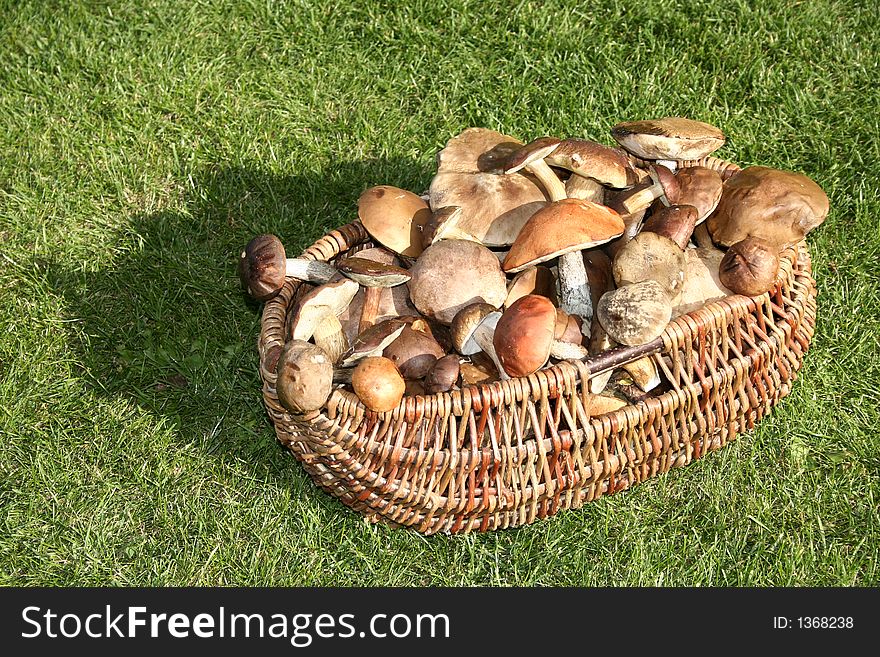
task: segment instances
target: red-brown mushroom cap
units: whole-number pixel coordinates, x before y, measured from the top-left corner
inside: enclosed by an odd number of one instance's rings
[[[606,243],[624,233],[624,224],[619,215],[609,208],[579,199],[565,199],[552,203],[535,214],[523,227],[504,260],[504,271],[514,273],[533,265],[550,260],[566,253],[588,249]]]
[[[422,228],[432,216],[426,202],[417,195],[409,191],[386,185],[382,185],[366,189],[358,198],[358,215],[364,227],[371,236],[386,247],[399,254],[410,257],[416,257],[422,252]]]
[[[710,154],[722,146],[725,141],[725,136],[718,128],[703,122],[680,117],[666,117],[662,119],[621,122],[614,126],[611,131],[612,137],[628,151],[640,158],[652,160],[697,160]]]
[[[277,236],[269,234],[262,234],[250,240],[241,253],[238,268],[240,280],[250,296],[258,301],[266,301],[277,295],[282,288],[285,281],[286,263],[286,255],[283,245]]]
[[[546,297],[535,295],[526,295],[515,302],[503,313],[496,326],[493,342],[497,356],[507,374],[513,377],[527,376],[544,366],[549,358],[554,337],[557,318],[556,308]]]
[[[565,169],[577,175],[595,180],[603,185],[615,188],[628,188],[634,186],[640,178],[622,150],[587,140],[570,138],[564,140],[544,158],[549,165]]]

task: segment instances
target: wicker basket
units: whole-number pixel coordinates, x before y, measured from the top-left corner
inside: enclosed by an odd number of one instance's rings
[[[673,320],[660,337],[648,346],[620,348],[588,362],[566,361],[524,377],[427,396],[408,396],[393,412],[375,413],[365,408],[354,394],[337,388],[321,410],[304,416],[289,414],[276,397],[274,367],[287,335],[288,312],[304,285],[289,278],[280,294],[265,305],[258,346],[265,404],[281,442],[289,448],[318,485],[372,521],[411,527],[422,533],[484,531],[522,525],[621,490],[719,449],[752,426],[789,392],[812,338],[816,311],[816,289],[805,243],[783,252],[777,285],[770,293],[754,298],[731,296]],[[649,354],[670,387],[669,391],[611,413],[591,417],[586,382],[593,375]],[[303,257],[328,260],[364,246],[370,238],[358,221],[327,234],[306,250]],[[739,167],[710,157],[694,164],[709,165],[728,177]]]

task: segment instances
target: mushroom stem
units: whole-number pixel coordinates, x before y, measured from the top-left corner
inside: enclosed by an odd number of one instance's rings
[[[598,321],[598,319],[594,317],[591,329],[591,337],[589,345],[589,353],[594,356],[606,351],[617,346]],[[597,394],[601,393],[606,387],[614,371],[612,368],[607,371],[593,375],[590,379],[590,392]]]
[[[656,198],[662,197],[662,187],[652,181],[647,181],[640,184],[636,191],[621,201],[622,210],[621,214],[633,214],[650,206]]]
[[[676,160],[658,159],[656,163],[664,166],[670,170],[670,171],[675,172],[679,163]]]
[[[537,160],[523,167],[529,172],[537,178],[547,193],[550,201],[556,201],[567,198],[566,187],[550,167],[544,160]]]
[[[337,361],[348,348],[347,340],[340,321],[333,313],[327,313],[315,326],[313,337],[315,344],[326,352],[332,363],[336,363]]]
[[[574,359],[578,360],[587,358],[589,354],[588,350],[581,345],[560,340],[555,340],[551,343],[550,354],[551,357],[562,360]]]
[[[383,288],[375,287],[365,287],[364,300],[358,326],[358,335],[374,325],[378,314]]]
[[[603,204],[604,198],[604,187],[598,182],[590,178],[576,174],[572,174],[565,185],[566,194],[570,198],[577,198],[599,204]]]
[[[494,345],[493,339],[496,325],[502,313],[499,310],[486,316],[474,330],[473,339],[482,350],[485,353],[490,357],[498,370],[501,379],[505,380],[510,378],[504,369],[497,355]]]
[[[583,259],[582,252],[574,251],[560,256],[558,260],[558,276],[560,287],[561,308],[567,313],[579,316],[582,320],[582,327],[589,327],[593,314],[593,306],[590,293],[590,287]]]
[[[632,378],[635,385],[645,392],[649,392],[661,384],[658,368],[650,356],[646,356],[634,361],[621,366]]]
[[[311,260],[300,258],[286,258],[285,276],[298,279],[307,282],[319,284],[324,284],[330,282],[338,273],[335,267],[329,263],[322,261]]]

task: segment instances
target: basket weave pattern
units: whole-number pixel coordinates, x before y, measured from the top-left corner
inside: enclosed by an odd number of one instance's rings
[[[280,348],[287,339],[288,311],[307,286],[288,278],[280,294],[265,305],[258,344],[264,401],[279,440],[289,448],[318,485],[370,520],[411,527],[422,533],[484,531],[522,525],[624,489],[721,448],[755,423],[789,392],[812,338],[816,313],[816,288],[805,243],[783,252],[777,284],[770,293],[754,298],[731,296],[672,320],[662,335],[662,349],[651,356],[670,390],[605,415],[591,417],[588,384],[591,372],[586,363],[566,361],[524,377],[427,396],[406,396],[396,410],[379,414],[366,409],[354,394],[337,388],[321,410],[304,416],[290,414],[277,400],[274,370]],[[369,236],[358,221],[328,233],[305,251],[302,257],[329,260],[369,245]],[[709,163],[727,178],[736,166],[720,161]]]

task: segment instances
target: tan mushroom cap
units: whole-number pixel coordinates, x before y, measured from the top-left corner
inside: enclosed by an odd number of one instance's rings
[[[383,350],[382,355],[395,363],[404,379],[411,380],[420,379],[426,375],[437,360],[445,355],[444,351],[432,336],[421,331],[415,330],[410,326],[406,326],[396,339]]]
[[[325,316],[330,315],[334,318],[338,317],[348,306],[359,289],[359,285],[351,279],[341,279],[317,287],[303,295],[298,301],[293,312],[294,319],[290,327],[290,338],[297,340],[308,340],[314,333],[315,327]]]
[[[407,270],[397,266],[381,263],[367,258],[352,256],[341,260],[337,264],[337,269],[347,277],[366,287],[388,288],[404,283],[411,278],[411,274]]]
[[[519,272],[527,267],[548,261],[566,253],[588,249],[608,242],[623,234],[625,226],[620,216],[610,208],[579,199],[563,199],[549,205],[535,214],[523,227],[504,260],[504,270],[509,273]]]
[[[681,247],[668,237],[657,233],[643,231],[620,249],[617,253],[613,262],[613,273],[616,284],[621,287],[650,280],[660,284],[666,292],[672,302],[676,301],[680,295],[683,286],[686,266],[686,256]]]
[[[475,242],[463,240],[442,240],[432,245],[422,253],[410,271],[413,277],[408,283],[412,302],[423,315],[442,324],[449,325],[458,311],[465,306],[478,302],[485,302],[497,308],[502,305],[507,295],[506,280],[497,257],[487,248]]]
[[[391,318],[373,325],[355,337],[351,342],[351,347],[341,356],[340,367],[347,367],[366,357],[382,355],[383,350],[395,340],[408,325],[402,318]]]
[[[640,178],[622,150],[587,140],[570,138],[560,142],[555,149],[546,156],[545,161],[550,165],[568,170],[577,175],[595,180],[603,185],[615,188],[628,188],[634,186]]]
[[[480,346],[472,339],[476,328],[485,317],[496,310],[494,306],[482,302],[468,305],[460,309],[453,318],[450,327],[450,332],[453,348],[462,355],[472,355],[482,350]]]
[[[366,189],[358,198],[358,215],[364,227],[373,238],[396,253],[410,257],[416,257],[422,252],[422,228],[432,215],[424,200],[412,192],[386,185]]]
[[[719,277],[722,283],[735,293],[751,297],[758,296],[772,289],[777,279],[780,264],[778,250],[772,245],[759,238],[749,237],[732,245],[726,252],[719,265]]]
[[[493,342],[497,356],[507,374],[513,377],[528,376],[543,367],[549,359],[557,321],[557,310],[547,297],[536,295],[526,295],[515,302],[503,313],[496,326]]]
[[[446,223],[441,233],[455,239],[473,239],[487,246],[507,246],[513,242],[524,223],[539,209],[546,205],[547,199],[540,185],[532,177],[522,173],[504,174],[503,169],[508,158],[523,145],[520,141],[497,132],[481,128],[469,128],[449,141],[438,155],[438,169],[429,187],[430,207],[436,211],[448,206],[461,207],[461,214],[454,220],[455,230]]]
[[[561,143],[560,139],[553,137],[540,137],[528,143],[513,153],[506,163],[504,173],[509,174],[517,172],[533,162],[544,159],[554,151]]]
[[[684,282],[679,299],[673,310],[673,316],[678,316],[703,307],[706,303],[724,298],[732,293],[720,280],[719,267],[725,253],[717,249],[699,247],[685,249],[686,261]]]
[[[330,358],[322,349],[308,342],[297,340],[289,340],[281,350],[276,368],[276,393],[281,404],[293,413],[305,413],[321,408],[332,392],[333,378],[333,365]]]
[[[671,318],[672,307],[665,289],[655,281],[650,280],[631,284],[605,293],[600,300],[597,309],[597,316],[600,323],[610,337],[617,342],[626,345],[635,346],[647,343],[662,334]]]
[[[357,365],[352,373],[352,386],[355,393],[366,407],[377,412],[386,412],[395,409],[401,402],[406,386],[404,380],[396,366],[390,359],[380,356],[365,358]]]
[[[503,306],[508,307],[518,299],[528,294],[537,294],[548,298],[557,306],[558,300],[556,290],[556,280],[551,268],[541,265],[527,267],[516,274],[508,285],[508,292]]]
[[[621,122],[614,126],[611,131],[612,136],[625,149],[637,157],[650,160],[697,160],[710,154],[722,146],[725,141],[725,136],[719,129],[707,123],[680,117],[666,117],[661,119]]]
[[[828,197],[819,185],[803,174],[760,166],[752,166],[739,171],[724,182],[722,196],[717,208],[707,221],[709,232],[716,243],[728,247],[748,237],[757,237],[781,249],[795,244],[802,240],[809,231],[818,226],[825,220],[829,210]]]

